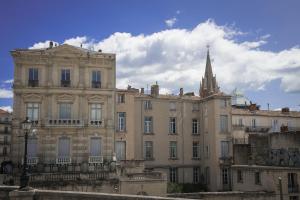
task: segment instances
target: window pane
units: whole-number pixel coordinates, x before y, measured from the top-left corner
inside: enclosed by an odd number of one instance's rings
[[[70,157],[70,139],[68,138],[59,138],[58,151],[58,157]]]
[[[28,158],[35,157],[37,157],[37,138],[28,138],[27,150]]]
[[[101,138],[91,138],[90,145],[90,155],[93,156],[101,156]]]

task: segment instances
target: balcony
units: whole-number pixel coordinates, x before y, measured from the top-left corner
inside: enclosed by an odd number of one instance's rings
[[[27,159],[27,164],[30,165],[36,165],[38,162],[38,157],[30,157],[28,158]]]
[[[265,133],[269,132],[269,131],[271,127],[263,126],[254,126],[256,127],[252,126],[249,126],[245,127],[245,132],[256,132]]]
[[[103,156],[89,156],[89,162],[90,164],[94,164],[103,163]]]
[[[232,127],[234,130],[244,130],[245,126],[242,124],[233,124]]]
[[[222,165],[232,165],[233,164],[233,160],[231,156],[223,156],[219,158],[219,164]]]
[[[56,160],[56,164],[70,164],[71,162],[71,157],[58,157]]]
[[[288,193],[299,193],[299,188],[298,184],[288,184]]]
[[[104,127],[104,120],[90,120],[89,122],[89,126],[98,127]]]
[[[83,120],[79,119],[47,119],[45,125],[45,126],[52,127],[82,127],[84,125]]]
[[[101,82],[99,81],[92,81],[92,88],[101,88]]]
[[[31,87],[38,87],[39,85],[39,80],[28,80],[28,86]]]
[[[248,144],[248,138],[233,138],[233,144]]]
[[[61,87],[70,87],[71,85],[71,81],[69,80],[61,80]]]

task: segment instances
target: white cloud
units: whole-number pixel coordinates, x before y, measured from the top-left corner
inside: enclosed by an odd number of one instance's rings
[[[3,83],[8,84],[14,83],[12,82],[15,80],[12,79],[7,80],[3,81]]]
[[[0,106],[0,109],[4,110],[8,112],[12,112],[13,110],[11,106]]]
[[[176,12],[177,15],[181,13],[180,9],[179,11],[178,9]]]
[[[172,28],[176,22],[177,20],[176,16],[175,18],[174,16],[173,18],[165,20],[165,24],[169,27]]]
[[[142,34],[138,35],[132,35],[129,33],[121,33],[117,32],[100,41],[90,40],[86,36],[71,38],[64,41],[78,46],[82,42],[84,47],[97,49],[101,49],[105,52],[117,53],[117,88],[125,88],[128,84],[134,87],[145,87],[158,81],[163,92],[177,94],[180,87],[184,87],[184,92],[193,91],[198,91],[201,78],[204,74],[206,54],[206,46],[210,44],[210,50],[213,61],[213,72],[217,75],[217,79],[222,90],[226,92],[231,92],[236,86],[241,90],[249,89],[254,90],[263,90],[266,84],[273,80],[281,80],[281,88],[286,92],[300,92],[300,47],[295,47],[277,52],[267,51],[260,50],[260,47],[268,42],[269,35],[261,36],[257,41],[237,40],[237,36],[243,35],[242,32],[231,26],[221,26],[210,20],[199,24],[191,30],[185,29],[169,29],[147,35]]]
[[[51,41],[49,40],[45,40],[47,41],[35,43],[33,46],[29,47],[29,49],[35,49],[48,48],[50,44]],[[53,45],[59,45],[59,43],[54,41],[52,41],[53,43]]]
[[[1,88],[3,89],[0,88],[0,98],[13,98],[13,92],[11,90],[5,89]]]

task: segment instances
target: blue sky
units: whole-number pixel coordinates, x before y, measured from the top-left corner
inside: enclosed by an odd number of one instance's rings
[[[299,54],[300,28],[299,24],[300,14],[300,1],[294,0],[279,1],[275,0],[262,0],[240,1],[236,0],[220,1],[215,0],[205,1],[160,1],[156,0],[146,1],[110,1],[90,0],[86,1],[66,0],[25,0],[0,1],[0,65],[1,69],[0,78],[0,86],[1,90],[0,106],[11,106],[12,100],[7,93],[12,84],[4,82],[13,78],[13,64],[9,51],[15,48],[28,48],[40,42],[51,40],[61,43],[66,42],[75,45],[81,43],[90,48],[101,48],[105,51],[112,52],[116,51],[118,60],[117,73],[120,88],[128,83],[139,88],[158,81],[165,92],[175,94],[180,86],[196,92],[204,69],[205,48],[207,44],[211,45],[211,52],[213,59],[213,69],[217,76],[220,87],[229,92],[236,87],[244,91],[250,99],[266,108],[266,104],[270,103],[272,109],[288,106],[295,109],[300,110],[300,69]],[[136,78],[142,74],[147,74],[147,81]],[[138,69],[134,77],[127,74],[133,69]],[[185,70],[194,75],[189,79],[185,77]],[[184,38],[185,43],[178,40],[169,41],[173,38]],[[161,73],[152,74],[149,69],[156,70]],[[180,52],[181,58],[177,60],[176,52]],[[143,49],[147,55],[140,53],[138,49]],[[132,42],[134,47],[128,47]],[[243,74],[243,68],[248,73]],[[193,41],[199,45],[193,45]],[[170,78],[166,81],[166,76]]]

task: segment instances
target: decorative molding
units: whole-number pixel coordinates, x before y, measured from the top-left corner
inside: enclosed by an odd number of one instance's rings
[[[43,96],[38,94],[25,94],[21,97],[23,97],[23,101],[27,103],[30,102],[37,102],[41,103],[43,98]]]
[[[87,99],[89,103],[103,103],[105,100],[103,96],[97,95],[89,95],[91,96],[87,96]]]
[[[62,95],[57,95],[56,98],[57,101],[60,102],[68,102],[73,103],[75,100],[75,96],[70,94],[60,94]]]

